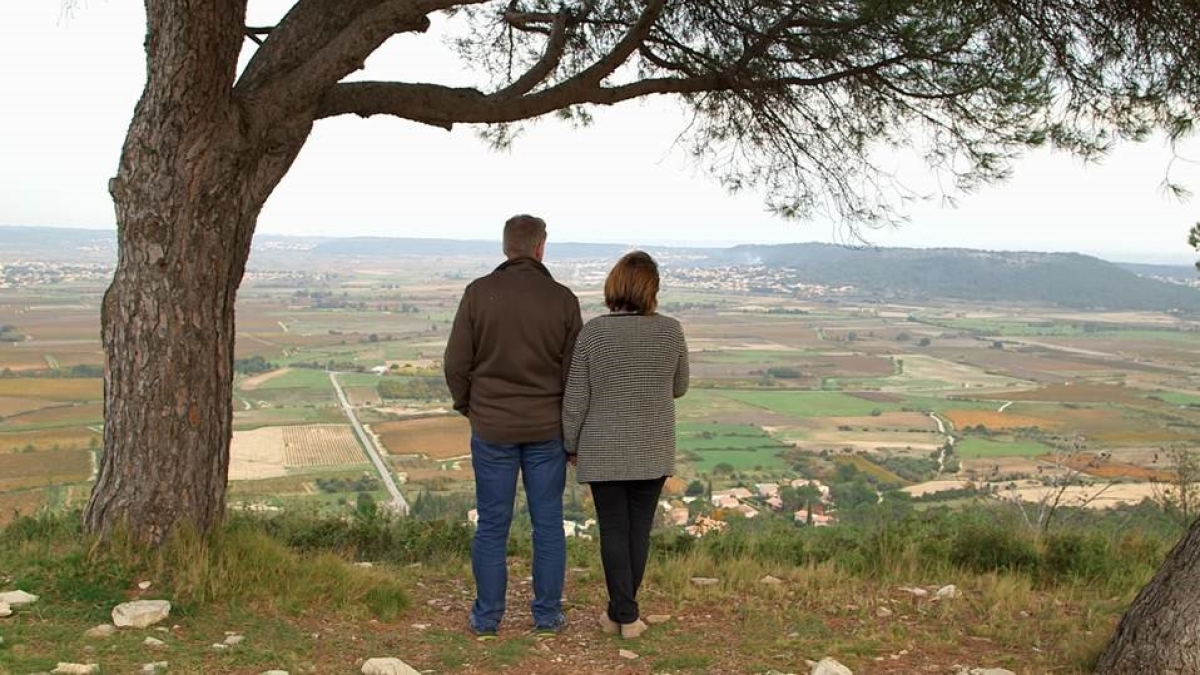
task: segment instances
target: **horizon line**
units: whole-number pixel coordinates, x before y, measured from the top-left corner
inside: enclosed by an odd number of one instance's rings
[[[959,245],[885,245],[866,243],[857,244],[819,241],[738,242],[733,240],[705,240],[695,241],[663,240],[638,242],[622,241],[552,241],[551,245],[581,245],[672,248],[701,250],[712,249],[727,249],[745,246],[823,245],[854,249],[963,250],[1002,253],[1071,253],[1096,257],[1109,262],[1131,264],[1190,265],[1195,264],[1195,258],[1186,253],[1166,254],[1153,251],[1086,251],[1061,249],[1007,248]],[[351,239],[374,239],[440,241],[464,243],[499,243],[501,239],[424,236],[403,236],[380,234],[302,234],[265,231],[255,231],[256,236],[302,239],[346,240]],[[89,226],[85,225],[19,225],[0,223],[0,229],[54,229],[116,233],[116,225]]]

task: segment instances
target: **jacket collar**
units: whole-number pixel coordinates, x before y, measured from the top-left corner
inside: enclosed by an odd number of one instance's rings
[[[549,278],[553,278],[549,270],[542,263],[531,257],[518,257],[506,261],[497,267],[493,272],[502,272],[515,267],[527,266],[531,267]]]

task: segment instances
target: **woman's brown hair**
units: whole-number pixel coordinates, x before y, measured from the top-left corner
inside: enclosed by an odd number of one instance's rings
[[[612,312],[631,312],[644,315],[654,314],[657,308],[657,297],[660,281],[657,264],[651,256],[642,251],[633,251],[622,257],[611,270],[605,282],[605,303]]]

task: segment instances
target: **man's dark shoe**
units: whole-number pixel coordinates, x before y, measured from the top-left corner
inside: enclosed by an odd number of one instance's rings
[[[550,624],[540,624],[536,626],[534,632],[539,637],[554,637],[561,633],[566,627],[568,623],[566,615],[560,612]]]
[[[473,621],[469,620],[468,623],[469,628],[477,641],[491,641],[497,638],[497,628],[482,628],[477,626]]]

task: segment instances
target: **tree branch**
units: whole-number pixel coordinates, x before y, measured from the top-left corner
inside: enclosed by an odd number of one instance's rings
[[[612,49],[596,63],[579,73],[575,78],[585,83],[597,85],[623,64],[636,50],[649,34],[654,24],[661,14],[666,0],[649,0],[638,19]],[[571,81],[562,84],[570,86]]]
[[[562,108],[580,104],[612,105],[627,100],[653,94],[689,94],[705,92],[742,90],[759,91],[782,87],[813,87],[866,75],[904,60],[909,55],[899,55],[870,64],[813,77],[788,77],[746,80],[721,74],[682,78],[673,77],[651,78],[613,87],[604,87],[575,78],[560,85],[531,94],[512,98],[485,95],[477,89],[452,88],[424,83],[356,82],[338,84],[327,92],[318,109],[316,119],[352,113],[364,117],[379,114],[388,114],[448,129],[457,123],[507,123],[538,117]]]
[[[493,95],[499,98],[509,98],[526,94],[534,88],[553,72],[559,66],[567,41],[567,28],[570,15],[564,10],[559,12],[554,20],[545,52],[540,60],[527,72],[520,78],[508,86]]]
[[[488,0],[301,0],[272,32],[245,72],[236,89],[239,95],[254,98],[265,115],[264,123],[270,124],[317,103],[325,90],[364,65],[365,59],[393,35],[404,32],[423,32],[429,28],[429,13],[469,4],[479,4]]]

